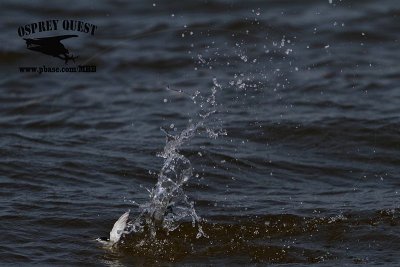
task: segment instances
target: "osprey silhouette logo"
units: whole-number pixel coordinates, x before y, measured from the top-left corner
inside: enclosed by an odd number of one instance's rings
[[[63,20],[62,22],[59,20],[47,20],[33,23],[18,27],[18,35],[25,40],[27,49],[38,52],[61,59],[67,64],[71,59],[74,63],[78,56],[71,53],[70,52],[61,41],[66,39],[78,37],[78,34],[66,34],[62,35],[59,33],[64,33],[68,31],[80,32],[94,35],[98,27],[93,24],[75,20]],[[29,35],[45,32],[49,32],[55,30],[58,34],[54,36],[29,38],[24,38]]]
[[[59,36],[30,39],[32,38],[22,38],[26,41],[27,49],[39,52],[59,58],[65,61],[65,64],[67,64],[69,59],[75,62],[75,59],[79,56],[70,55],[68,49],[61,43],[61,39],[62,40],[73,37],[78,37],[78,35],[61,35]]]

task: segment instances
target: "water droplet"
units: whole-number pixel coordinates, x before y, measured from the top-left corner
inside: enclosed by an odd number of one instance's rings
[[[200,53],[199,55],[198,53],[198,58],[200,61],[200,62],[204,64],[205,62],[206,64],[206,62]]]

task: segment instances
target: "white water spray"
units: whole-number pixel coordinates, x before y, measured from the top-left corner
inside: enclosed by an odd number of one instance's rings
[[[160,226],[167,231],[173,231],[178,228],[181,222],[186,219],[191,219],[193,227],[197,226],[198,230],[197,237],[206,236],[201,227],[201,219],[197,214],[194,207],[194,202],[190,201],[183,189],[183,187],[188,181],[192,177],[193,171],[191,163],[189,159],[179,152],[180,148],[194,137],[198,133],[205,132],[210,138],[216,138],[220,135],[227,135],[223,130],[207,127],[210,116],[217,111],[216,97],[217,89],[223,89],[214,77],[210,96],[206,98],[202,97],[198,91],[194,96],[190,96],[194,103],[199,105],[201,110],[198,114],[198,118],[189,120],[189,124],[180,134],[174,135],[168,133],[162,129],[166,135],[166,144],[163,151],[156,156],[164,158],[163,166],[158,174],[158,180],[154,188],[150,192],[150,199],[147,203],[140,205],[141,213],[139,217],[128,225],[129,233],[143,232],[147,227],[153,237],[156,235],[156,227]]]

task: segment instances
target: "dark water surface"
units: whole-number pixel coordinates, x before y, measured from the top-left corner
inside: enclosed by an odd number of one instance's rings
[[[7,1],[0,3],[1,59],[0,118],[0,265],[138,266],[147,265],[207,266],[275,264],[328,266],[371,265],[400,266],[400,236],[399,183],[400,159],[400,1],[257,1],[131,1]],[[148,202],[148,191],[156,182],[163,160],[155,155],[165,146],[165,136],[160,127],[180,133],[201,108],[186,95],[165,89],[181,90],[191,95],[198,91],[207,97],[213,85],[213,77],[221,86],[217,93],[218,112],[210,123],[226,130],[227,135],[211,139],[202,134],[196,136],[179,151],[191,160],[194,174],[184,188],[203,220],[203,230],[209,237],[196,238],[197,229],[185,220],[177,230],[167,233],[160,230],[154,239],[144,233],[127,237],[123,245],[113,250],[103,250],[93,239],[110,231],[114,221],[129,208],[135,217],[140,212],[132,202],[143,203]],[[73,19],[87,21],[99,27],[94,37],[80,32],[78,38],[62,41],[72,54],[79,55],[76,64],[97,65],[97,73],[19,73],[18,66],[66,66],[62,60],[26,49],[25,42],[16,34],[19,26],[46,19]]]

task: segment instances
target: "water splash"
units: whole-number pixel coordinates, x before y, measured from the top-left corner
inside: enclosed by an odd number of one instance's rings
[[[163,151],[156,155],[164,159],[164,163],[158,175],[158,180],[154,188],[149,191],[149,201],[141,206],[140,204],[141,214],[137,219],[129,224],[129,233],[144,232],[147,228],[153,238],[156,234],[159,226],[168,232],[175,231],[184,220],[191,219],[193,228],[197,226],[198,231],[197,238],[203,236],[208,237],[203,231],[201,225],[201,219],[197,214],[194,207],[194,202],[190,201],[183,189],[183,187],[193,175],[193,169],[190,160],[180,152],[180,148],[194,137],[197,133],[204,133],[211,138],[216,138],[221,135],[226,135],[225,131],[217,127],[209,127],[207,122],[211,122],[210,116],[217,112],[216,94],[218,89],[223,89],[214,77],[211,93],[208,97],[204,97],[198,91],[193,95],[189,95],[193,102],[200,107],[200,111],[197,117],[191,120],[183,131],[175,135],[168,133],[165,129],[161,128],[166,135],[166,143]]]

